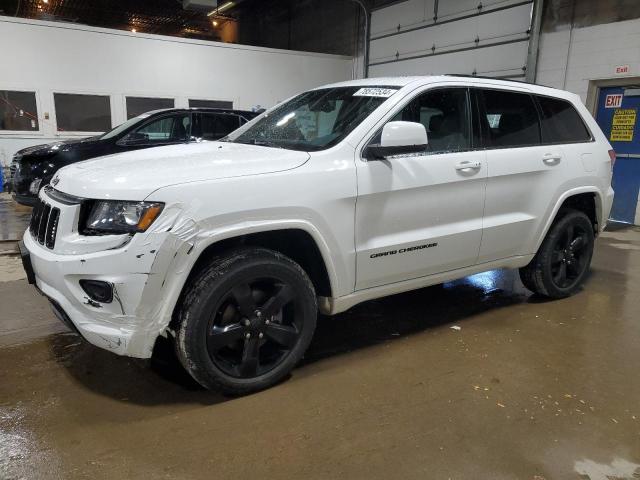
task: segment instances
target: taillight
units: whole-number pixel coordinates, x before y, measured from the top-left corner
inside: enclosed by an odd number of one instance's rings
[[[616,159],[616,154],[614,150],[612,149],[608,151],[610,157],[611,163],[611,170],[613,171],[614,166]]]

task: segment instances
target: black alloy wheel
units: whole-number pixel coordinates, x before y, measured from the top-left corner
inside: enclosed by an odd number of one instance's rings
[[[529,264],[519,270],[521,280],[525,287],[538,294],[552,298],[563,298],[573,294],[580,288],[588,273],[593,252],[595,235],[592,220],[582,211],[566,209],[559,212],[536,254]]]
[[[179,308],[175,333],[175,346],[177,355],[185,369],[204,387],[232,395],[242,395],[269,387],[285,378],[304,354],[314,333],[317,315],[317,303],[314,287],[304,270],[294,261],[278,252],[258,247],[242,247],[211,259],[210,265],[202,270],[191,282]]]
[[[559,235],[553,249],[551,260],[551,276],[556,286],[562,289],[572,288],[577,281],[581,278],[588,266],[591,255],[586,247],[589,245],[589,238],[582,225],[570,225]]]
[[[296,301],[293,288],[280,278],[255,278],[249,283],[241,283],[233,287],[221,300],[211,321],[207,334],[207,349],[212,362],[225,373],[231,376],[241,378],[252,378],[266,373],[282,362],[290,353],[298,340],[303,327],[304,318],[296,315]]]

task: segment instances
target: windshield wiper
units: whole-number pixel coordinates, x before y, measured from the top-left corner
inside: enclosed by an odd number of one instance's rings
[[[250,139],[252,140],[236,142],[239,143],[261,146],[276,148],[285,148],[273,142],[267,141],[268,140]]]

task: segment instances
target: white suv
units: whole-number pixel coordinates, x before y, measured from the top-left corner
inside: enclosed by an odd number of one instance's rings
[[[577,292],[588,270],[596,234],[605,226],[614,195],[610,186],[613,150],[577,95],[536,85],[471,77],[435,76],[408,78],[378,78],[339,83],[308,91],[276,106],[218,142],[153,148],[90,160],[63,168],[43,191],[21,248],[28,276],[51,301],[55,312],[91,343],[122,355],[149,358],[159,335],[173,339],[179,359],[192,376],[204,386],[236,395],[268,387],[285,377],[303,355],[313,336],[317,313],[337,314],[360,302],[496,268],[519,268],[524,286],[539,294],[558,299]]]

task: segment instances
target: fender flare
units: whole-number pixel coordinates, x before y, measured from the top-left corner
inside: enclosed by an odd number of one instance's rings
[[[533,253],[536,253],[540,247],[559,211],[564,202],[570,197],[580,194],[587,193],[593,193],[595,196],[595,202],[596,218],[599,226],[603,225],[602,219],[603,205],[603,197],[600,190],[594,186],[581,186],[564,191],[558,198],[550,215],[547,216],[547,219],[541,231],[536,238],[533,250]]]
[[[338,276],[330,252],[330,248],[321,233],[311,222],[303,220],[264,220],[232,225],[214,234],[208,235],[204,231],[202,236],[207,240],[199,243],[197,250],[196,262],[205,249],[221,241],[232,238],[238,237],[244,235],[279,230],[295,229],[303,231],[310,235],[318,247],[325,265],[329,279],[330,285],[333,292],[338,283]]]
[[[283,220],[276,219],[270,220],[251,221],[233,224],[221,229],[216,227],[215,231],[205,230],[200,231],[194,241],[187,241],[186,244],[191,244],[186,255],[182,255],[185,262],[180,267],[181,274],[175,277],[167,292],[169,299],[161,316],[161,330],[169,325],[174,310],[191,272],[196,263],[204,251],[209,247],[221,241],[244,235],[279,230],[294,229],[301,230],[309,234],[319,249],[321,256],[326,268],[332,292],[335,292],[338,287],[338,274],[330,253],[330,249],[324,237],[312,223],[304,220]]]

